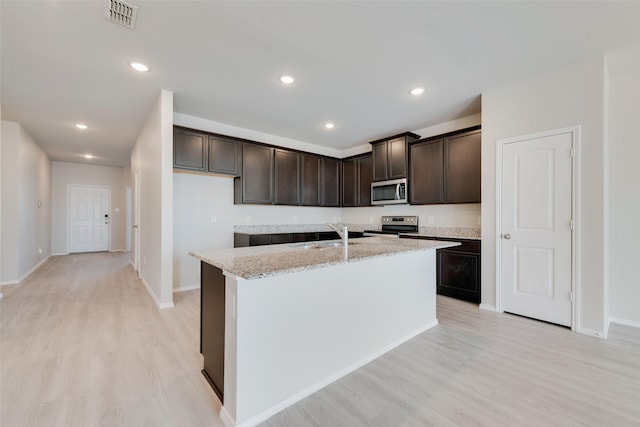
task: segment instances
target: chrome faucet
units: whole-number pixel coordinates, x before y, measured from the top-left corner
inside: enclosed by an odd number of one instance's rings
[[[337,232],[342,241],[344,248],[347,248],[348,244],[348,231],[347,226],[340,223],[341,224],[327,224],[328,227],[333,230]]]

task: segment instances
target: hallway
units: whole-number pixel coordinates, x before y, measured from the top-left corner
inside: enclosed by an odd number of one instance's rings
[[[199,290],[175,294],[175,308],[159,311],[129,264],[130,253],[90,253],[53,257],[20,285],[3,287],[4,298],[1,302],[1,413],[0,426],[169,426],[222,425],[218,419],[219,403],[201,373],[202,359],[199,353]]]

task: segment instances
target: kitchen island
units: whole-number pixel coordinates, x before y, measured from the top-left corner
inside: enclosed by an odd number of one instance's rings
[[[351,240],[346,250],[339,242],[314,242],[218,250],[191,254],[202,261],[201,348],[205,361],[203,372],[222,401],[221,417],[226,426],[252,426],[367,363],[411,338],[436,325],[435,249],[458,245],[451,242],[370,237]]]

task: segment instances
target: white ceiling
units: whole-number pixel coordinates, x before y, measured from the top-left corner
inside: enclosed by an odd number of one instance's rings
[[[3,120],[20,122],[53,160],[83,162],[82,153],[97,154],[96,164],[123,166],[129,164],[130,149],[160,89],[174,91],[174,111],[335,149],[345,149],[404,131],[418,129],[479,112],[481,92],[621,48],[634,47],[640,43],[640,2],[419,2],[355,2],[131,1],[139,7],[136,29],[130,30],[102,18],[108,1],[0,1],[1,24],[1,88]],[[136,59],[153,67],[149,74],[134,73],[127,64]],[[292,74],[298,81],[286,88],[277,79],[284,74]],[[416,86],[424,86],[428,91],[420,97],[411,97],[407,91]],[[72,126],[77,122],[87,123],[91,128],[80,132]],[[337,126],[329,132],[321,125],[331,119]]]

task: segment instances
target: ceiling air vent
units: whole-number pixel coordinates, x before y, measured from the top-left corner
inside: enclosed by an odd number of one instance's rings
[[[138,8],[138,7],[120,0],[107,0],[107,9],[105,13],[105,19],[116,23],[131,29],[134,29]]]

